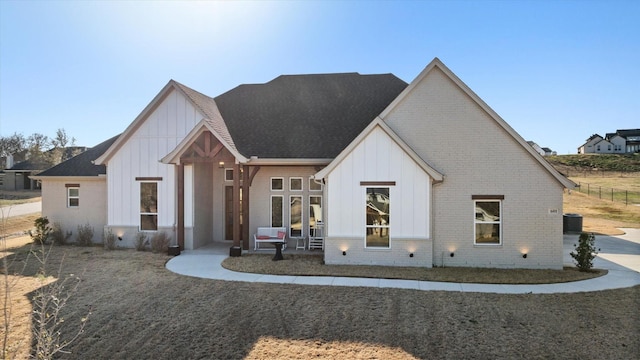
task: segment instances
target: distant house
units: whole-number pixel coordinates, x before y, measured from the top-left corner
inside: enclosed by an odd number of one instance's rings
[[[137,234],[165,232],[183,249],[197,249],[217,242],[252,249],[257,227],[285,227],[287,241],[316,239],[322,229],[322,247],[325,263],[431,267],[442,266],[544,268],[563,268],[562,212],[563,189],[576,185],[559,173],[492,109],[436,57],[409,85],[392,74],[364,75],[353,73],[280,76],[266,83],[241,85],[217,97],[210,97],[171,80],[117,138],[113,138],[34,177],[42,182],[43,215],[72,229],[85,222],[118,235],[120,246],[133,248]]]
[[[547,156],[556,155],[557,153],[549,148],[547,147],[541,147],[536,143],[532,141],[527,141],[528,144],[538,153],[543,156]]]
[[[588,138],[585,143],[578,148],[578,153],[581,154],[593,153],[608,154],[620,154],[640,152],[640,129],[628,129],[626,130],[618,130],[614,133],[607,133],[604,138],[597,134],[595,134]]]
[[[36,180],[29,178],[52,166],[51,162],[26,160],[15,164],[10,169],[5,169],[2,178],[2,190],[36,190],[40,188],[39,184]]]

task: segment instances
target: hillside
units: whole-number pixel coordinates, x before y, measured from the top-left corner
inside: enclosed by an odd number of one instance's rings
[[[549,156],[545,158],[557,169],[570,168],[576,170],[588,170],[611,171],[634,172],[640,172],[640,153],[634,154],[591,154],[569,155],[563,155]]]

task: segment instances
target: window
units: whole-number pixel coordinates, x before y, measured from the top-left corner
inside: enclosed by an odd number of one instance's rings
[[[475,239],[474,243],[478,245],[501,245],[501,200],[484,199],[474,200],[474,235]]]
[[[310,178],[309,181],[309,190],[312,191],[322,191],[322,183],[317,182],[312,178]]]
[[[389,236],[390,222],[390,200],[388,187],[366,187],[366,236],[365,243],[366,247],[377,248],[390,248]]]
[[[302,218],[303,201],[302,196],[294,195],[290,197],[290,237],[302,237],[303,216]]]
[[[233,181],[233,177],[234,171],[232,168],[225,168],[225,181]],[[242,180],[243,173],[243,169],[241,166],[240,171],[240,179],[238,180]]]
[[[79,207],[79,187],[75,186],[71,187],[67,187],[67,207],[71,208],[75,207]]]
[[[274,191],[283,191],[284,189],[284,178],[280,178],[271,178],[271,190]]]
[[[309,233],[307,233],[311,236],[316,236],[316,224],[321,223],[323,218],[322,215],[322,196],[315,195],[313,196],[309,196]]]
[[[157,182],[140,182],[140,231],[156,231],[158,228],[158,220],[157,193]]]
[[[283,196],[279,195],[271,195],[271,227],[283,227]]]
[[[291,177],[290,180],[290,190],[293,191],[302,191],[303,189],[303,179],[300,177]]]

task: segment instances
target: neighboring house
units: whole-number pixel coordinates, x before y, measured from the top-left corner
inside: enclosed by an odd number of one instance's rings
[[[55,222],[63,222],[70,230],[87,222],[116,234],[122,246],[133,247],[137,233],[167,232],[182,249],[193,249],[220,241],[250,249],[257,226],[286,227],[288,240],[317,233],[322,219],[326,264],[371,264],[405,266],[463,266],[562,269],[562,196],[564,187],[574,187],[436,57],[409,85],[391,74],[361,75],[357,73],[281,76],[265,84],[241,85],[213,99],[171,80],[117,139],[112,139],[37,176],[43,187],[43,214]],[[92,161],[100,170],[91,173],[82,171]]]
[[[616,154],[633,153],[640,152],[640,129],[628,129],[626,130],[618,130],[614,133],[607,133],[604,138],[597,134],[592,135],[583,145],[578,148],[578,154],[595,153],[604,153],[608,154],[612,153]]]
[[[557,153],[549,148],[547,147],[541,147],[536,143],[532,141],[527,141],[528,144],[538,153],[543,156],[546,156],[557,155]]]
[[[2,184],[2,189],[15,191],[18,190],[35,190],[40,189],[40,184],[35,180],[30,177],[33,176],[50,167],[51,163],[40,161],[27,160],[14,164],[10,169],[5,169]]]

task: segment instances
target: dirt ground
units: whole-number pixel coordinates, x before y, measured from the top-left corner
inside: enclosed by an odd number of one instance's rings
[[[84,333],[69,349],[72,353],[63,357],[73,359],[174,359],[178,358],[255,359],[345,358],[354,359],[456,359],[461,358],[494,359],[530,358],[635,359],[640,351],[640,287],[589,293],[537,295],[531,294],[509,295],[365,288],[238,283],[183,277],[165,269],[166,255],[128,250],[107,251],[97,247],[87,248],[66,246],[53,248],[49,262],[49,273],[56,274],[64,253],[62,277],[73,272],[84,280],[65,309],[65,334],[72,334],[91,307],[92,313]],[[13,250],[16,267],[21,265],[28,252],[27,246]],[[22,301],[13,308],[27,314],[31,311],[29,301]],[[36,270],[32,263],[22,275],[24,280],[30,279]],[[13,334],[14,338],[28,339],[28,333]],[[23,341],[20,355],[24,355],[29,341]]]

